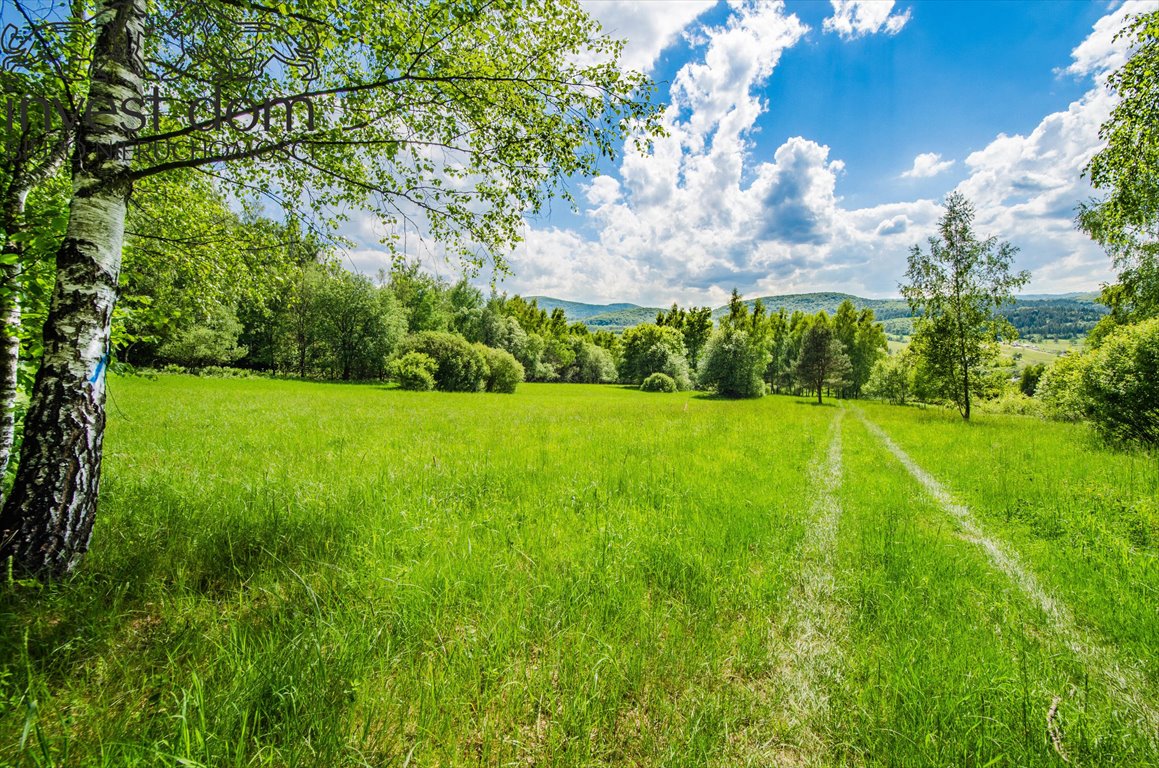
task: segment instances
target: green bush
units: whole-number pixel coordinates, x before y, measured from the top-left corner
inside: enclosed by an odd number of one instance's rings
[[[1084,412],[1103,436],[1113,442],[1134,442],[1150,445],[1159,444],[1159,317],[1141,323],[1125,326],[1109,335],[1091,355],[1081,371],[1081,394]]]
[[[650,375],[645,378],[641,385],[641,390],[648,392],[661,392],[670,393],[677,392],[679,388],[676,381],[670,376],[664,373],[657,372]]]
[[[482,354],[461,336],[449,332],[433,331],[424,331],[405,337],[395,354],[400,358],[411,352],[418,352],[426,355],[435,361],[436,367],[434,374],[435,388],[444,391],[474,392],[483,390],[486,382],[487,364]]]
[[[608,350],[584,340],[579,346],[577,352],[571,380],[582,383],[606,383],[615,382],[617,375],[616,365],[612,353]]]
[[[486,361],[488,370],[485,381],[486,390],[490,392],[503,393],[514,393],[518,384],[525,380],[525,371],[523,365],[511,354],[504,350],[492,348],[481,344],[475,344],[476,348]]]
[[[247,347],[237,344],[242,327],[233,311],[227,308],[218,308],[205,323],[180,330],[158,348],[157,359],[165,363],[175,363],[185,368],[199,369],[211,366],[226,366],[247,355]]]
[[[685,356],[683,336],[676,328],[658,326],[650,324],[643,324],[627,329],[623,335],[623,358],[619,372],[620,379],[627,384],[640,383],[652,373],[665,373],[675,381],[680,390],[692,388],[688,364]]]
[[[699,382],[702,387],[715,390],[720,395],[739,398],[760,397],[766,394],[766,386],[763,380],[763,374],[770,360],[770,355],[761,343],[754,339],[745,331],[732,328],[721,328],[711,335],[700,361]]]
[[[1040,401],[1026,395],[1019,389],[1009,388],[997,397],[991,399],[978,401],[979,410],[989,413],[1012,415],[1039,416],[1043,415],[1043,409]]]
[[[889,401],[894,404],[903,405],[912,397],[914,388],[914,368],[912,356],[906,351],[880,358],[875,364],[865,388],[865,392],[870,397]]]
[[[428,391],[435,388],[435,376],[438,366],[437,362],[429,355],[419,352],[409,352],[404,355],[391,361],[388,370],[390,377],[397,381],[402,389],[414,391]]]
[[[1038,382],[1035,392],[1035,399],[1041,403],[1043,413],[1050,418],[1065,421],[1076,421],[1082,419],[1085,414],[1082,389],[1082,372],[1089,356],[1071,352],[1063,355],[1044,371]]]
[[[1035,393],[1042,376],[1045,371],[1046,367],[1043,363],[1027,365],[1021,372],[1019,382],[1019,388],[1022,393],[1028,397],[1032,397]]]

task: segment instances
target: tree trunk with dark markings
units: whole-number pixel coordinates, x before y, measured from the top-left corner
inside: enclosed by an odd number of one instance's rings
[[[21,315],[20,292],[21,263],[23,256],[23,247],[17,236],[24,230],[23,216],[27,192],[19,188],[15,177],[2,202],[0,227],[5,233],[0,270],[0,481],[6,475],[15,436],[15,409],[18,385]]]
[[[135,137],[134,120],[122,107],[128,99],[139,99],[142,93],[144,0],[105,0],[99,13],[101,27],[93,55],[89,109],[78,127],[72,168],[73,190],[66,233],[56,259],[56,280],[44,332],[44,357],[34,385],[15,483],[0,515],[0,555],[18,574],[50,579],[70,572],[88,548],[96,512],[105,419],[105,382],[112,313],[117,291],[126,211],[131,185],[125,178],[132,158],[125,142]]]

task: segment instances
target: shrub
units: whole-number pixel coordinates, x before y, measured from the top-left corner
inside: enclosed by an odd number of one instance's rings
[[[766,386],[763,380],[763,374],[770,360],[770,356],[764,346],[754,339],[745,331],[729,327],[719,329],[711,335],[700,362],[699,383],[702,387],[709,388],[726,397],[760,397],[766,394]]]
[[[978,401],[978,408],[984,412],[1011,415],[1042,416],[1043,410],[1041,402],[1024,394],[1021,390],[1012,388],[1005,391],[997,397],[992,399]]]
[[[485,381],[486,390],[490,392],[503,393],[514,393],[518,384],[525,380],[525,371],[523,365],[511,354],[504,350],[492,348],[478,343],[475,348],[485,357],[488,370]]]
[[[576,354],[573,380],[582,383],[609,383],[616,381],[617,373],[614,359],[610,351],[584,340],[580,345]]]
[[[210,366],[226,366],[245,356],[248,350],[237,343],[242,327],[233,311],[227,308],[220,308],[205,323],[181,330],[158,348],[157,355],[159,360],[192,369],[198,369]]]
[[[1082,386],[1082,371],[1087,361],[1087,356],[1071,352],[1063,355],[1044,371],[1038,382],[1035,392],[1035,399],[1039,400],[1044,414],[1052,419],[1067,421],[1076,421],[1084,417]]]
[[[678,391],[677,382],[670,376],[664,373],[657,372],[646,377],[641,385],[641,390],[648,392],[659,392],[672,393]]]
[[[1021,372],[1019,382],[1019,388],[1022,393],[1028,397],[1032,397],[1035,393],[1042,376],[1045,371],[1046,367],[1044,363],[1039,363],[1026,366]]]
[[[1081,368],[1081,399],[1084,412],[1103,436],[1112,442],[1136,442],[1148,445],[1159,443],[1159,317],[1140,323],[1122,327],[1109,335],[1098,348],[1089,354],[1089,359]]]
[[[622,338],[624,352],[619,374],[621,380],[630,384],[640,383],[649,375],[656,372],[665,373],[675,381],[680,390],[692,387],[688,364],[685,358],[683,336],[676,328],[643,324],[625,330]]]
[[[901,352],[878,360],[872,371],[864,391],[871,397],[886,400],[894,404],[903,405],[911,398],[914,388],[914,369],[912,356],[907,352]]]
[[[254,370],[248,369],[225,366],[207,366],[197,370],[197,375],[210,378],[241,379],[259,378],[261,374]]]
[[[449,332],[433,331],[423,331],[404,338],[396,353],[400,358],[411,352],[423,353],[435,361],[436,367],[434,374],[435,388],[444,391],[462,391],[466,392],[481,391],[484,387],[487,374],[487,364],[482,354],[461,336]]]
[[[435,388],[435,376],[438,366],[436,361],[428,355],[420,352],[409,352],[404,355],[391,361],[388,370],[389,376],[397,381],[402,389],[414,391],[428,391]]]

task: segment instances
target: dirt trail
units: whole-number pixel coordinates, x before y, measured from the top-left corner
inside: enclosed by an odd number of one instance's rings
[[[869,420],[861,410],[857,408],[857,416],[940,505],[955,518],[964,536],[984,550],[995,567],[1019,587],[1026,597],[1043,612],[1054,634],[1063,641],[1088,669],[1105,680],[1112,696],[1130,711],[1137,714],[1139,728],[1154,741],[1159,741],[1159,713],[1148,697],[1148,686],[1144,676],[1136,668],[1124,665],[1117,657],[1113,649],[1102,644],[1077,624],[1069,608],[1047,592],[1032,573],[1019,561],[1018,557],[986,534],[967,507],[955,501],[947,489],[923,469],[878,426]]]
[[[842,466],[841,422],[844,410],[838,412],[831,427],[828,449],[824,461],[815,461],[811,476],[816,495],[810,509],[806,533],[801,545],[799,576],[788,598],[788,606],[779,643],[778,683],[783,692],[778,714],[787,727],[786,740],[777,749],[778,765],[820,765],[824,760],[826,741],[823,727],[828,709],[828,691],[839,676],[846,621],[834,597],[835,581],[833,562],[835,541],[841,512],[836,493],[841,481]]]

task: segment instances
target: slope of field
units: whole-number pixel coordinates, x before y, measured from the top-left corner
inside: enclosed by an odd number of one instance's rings
[[[939,411],[860,404],[815,405],[787,396],[735,403],[692,394],[652,395],[621,387],[524,384],[516,395],[409,393],[378,386],[160,376],[157,380],[113,378],[102,506],[91,554],[76,579],[46,587],[8,582],[0,591],[0,764],[172,766],[329,765],[862,765],[1159,766],[1153,716],[1159,701],[1154,596],[1159,593],[1159,469],[1153,456],[1107,453],[1081,427],[986,416],[967,426]],[[1016,569],[995,561],[995,547]]]

